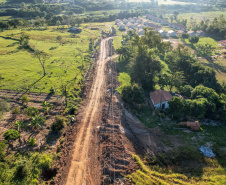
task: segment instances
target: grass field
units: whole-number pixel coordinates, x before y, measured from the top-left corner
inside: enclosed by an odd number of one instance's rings
[[[220,15],[224,15],[225,18],[226,16],[226,11],[211,11],[213,12],[208,12],[192,13],[181,13],[178,15],[178,19],[187,19],[188,21],[187,26],[190,26],[191,18],[193,18],[193,22],[195,19],[197,24],[198,23],[203,20],[207,20],[208,19],[212,21],[215,18],[219,17]]]
[[[100,35],[100,30],[91,30],[90,27],[97,27],[100,29],[105,29],[105,24],[85,24],[80,27],[83,29],[81,33],[72,35],[65,29],[61,31],[55,27],[49,27],[49,29],[44,31],[23,29],[25,30],[16,29],[18,30],[8,30],[1,33],[0,42],[0,63],[1,71],[0,71],[2,78],[0,86],[1,89],[20,90],[28,90],[36,92],[44,92],[48,93],[50,88],[56,86],[57,92],[63,83],[67,83],[78,84],[83,78],[80,70],[84,62],[84,68],[87,69],[91,61],[89,54],[89,41],[91,37],[96,37]],[[44,51],[50,56],[46,63],[46,70],[47,74],[44,78],[42,70],[39,60],[33,57],[34,53],[23,49],[19,49],[19,42],[15,39],[19,39],[22,31],[30,35],[30,44],[33,48]],[[57,36],[61,36],[63,44],[59,43],[56,39]],[[84,61],[80,58],[87,58]]]
[[[5,0],[0,0],[0,3],[5,3],[7,1]]]

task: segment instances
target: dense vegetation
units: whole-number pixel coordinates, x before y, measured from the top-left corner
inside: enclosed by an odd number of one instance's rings
[[[186,116],[187,115],[198,118],[208,117],[214,119],[219,119],[226,122],[226,105],[225,96],[226,90],[224,85],[219,83],[216,78],[216,73],[214,69],[204,66],[198,62],[185,46],[179,44],[176,49],[172,50],[169,43],[161,41],[161,36],[156,32],[146,29],[143,38],[131,32],[123,36],[124,42],[123,40],[124,45],[117,49],[117,53],[120,54],[120,63],[124,63],[130,76],[132,81],[138,84],[146,91],[154,90],[158,86],[162,89],[169,87],[170,91],[174,88],[177,90],[188,99],[184,100],[176,98],[169,102],[170,107],[168,113],[173,115],[174,118],[181,118],[182,115]],[[121,93],[122,97],[128,102],[128,97],[125,96],[122,90]],[[138,104],[141,102],[135,102],[131,96],[131,103]],[[127,88],[129,87],[123,85],[119,89]]]

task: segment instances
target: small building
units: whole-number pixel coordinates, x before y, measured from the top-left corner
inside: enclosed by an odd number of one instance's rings
[[[139,29],[138,31],[138,35],[144,35],[144,33],[145,33],[143,29]]]
[[[148,21],[146,21],[145,20],[144,25],[146,25],[151,22]]]
[[[220,45],[226,49],[226,40],[222,40],[218,42],[220,43]]]
[[[120,24],[118,25],[119,29],[120,30],[125,30],[125,25],[124,24]]]
[[[135,21],[137,22],[135,23],[142,24],[143,21],[140,19],[139,19]]]
[[[127,19],[123,19],[123,24],[125,24],[126,25],[129,21]]]
[[[159,32],[161,36],[166,37],[167,33],[163,30],[159,30],[158,32]]]
[[[70,27],[72,28],[69,28],[68,32],[77,33],[79,33],[83,30],[75,27]]]
[[[169,36],[172,37],[176,37],[177,35],[177,33],[175,31],[171,30],[169,30],[168,33]]]
[[[115,25],[116,25],[122,21],[120,19],[116,19],[115,21]]]
[[[150,93],[150,98],[152,103],[154,107],[154,108],[163,109],[167,109],[169,106],[168,101],[172,100],[173,97],[172,96],[170,93],[170,92],[162,90],[158,90]]]
[[[116,35],[116,30],[113,26],[109,28],[111,29],[111,35],[114,36],[112,35]]]
[[[144,25],[139,25],[137,26],[138,30],[141,29],[145,28],[144,27]]]
[[[198,30],[196,33],[198,36],[203,37],[205,36],[205,32],[201,31],[203,30]]]
[[[189,31],[187,32],[189,36],[193,36],[197,34],[193,31]]]
[[[185,32],[183,30],[179,30],[177,33],[178,38],[179,37],[183,35],[182,34]]]

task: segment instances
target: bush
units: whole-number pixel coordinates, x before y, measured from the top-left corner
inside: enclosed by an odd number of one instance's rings
[[[26,94],[24,94],[21,99],[21,100],[23,104],[27,104],[30,100],[29,96]]]
[[[15,107],[12,112],[14,114],[20,114],[20,107]]]
[[[4,118],[3,117],[3,113],[6,111],[9,111],[10,110],[10,106],[9,103],[8,103],[4,100],[0,98],[0,119]]]
[[[58,116],[54,118],[56,119],[55,120],[51,126],[51,130],[54,131],[59,131],[64,128],[65,122],[63,118],[59,116]]]
[[[26,143],[30,146],[35,146],[36,144],[36,139],[32,138],[29,138],[28,142]]]
[[[29,107],[25,109],[25,114],[29,116],[30,117],[35,117],[39,112],[40,111],[36,108],[33,107]]]
[[[4,158],[5,154],[5,145],[6,147],[5,143],[0,143],[0,160],[1,162]]]
[[[8,141],[13,140],[15,140],[19,138],[20,137],[20,133],[16,130],[12,129],[10,129],[6,131],[3,136],[4,136],[4,139]]]
[[[23,160],[16,163],[16,169],[14,173],[14,177],[17,179],[21,180],[25,178],[27,175],[28,177],[29,171],[27,164],[27,161]]]

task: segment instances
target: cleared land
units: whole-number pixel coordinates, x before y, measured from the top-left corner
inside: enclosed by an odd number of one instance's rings
[[[29,90],[33,92],[44,92],[49,93],[50,88],[55,86],[58,92],[61,85],[65,83],[72,83],[75,85],[79,83],[83,78],[84,73],[81,72],[82,66],[86,71],[91,62],[89,47],[89,42],[91,38],[97,38],[100,34],[100,30],[108,28],[103,24],[85,24],[81,26],[82,32],[78,34],[72,34],[67,32],[68,28],[62,29],[57,29],[57,27],[50,27],[46,30],[43,31],[38,29],[8,30],[1,33],[0,42],[0,62],[2,81],[1,79],[0,89],[21,90],[25,91]],[[33,48],[46,52],[50,57],[46,62],[46,69],[47,75],[43,77],[42,69],[38,59],[33,56],[34,52],[22,49],[20,49],[19,40],[22,32],[27,33],[30,37],[29,45]],[[63,40],[57,41],[56,36],[61,36]],[[92,26],[98,29],[96,30],[91,30]]]

